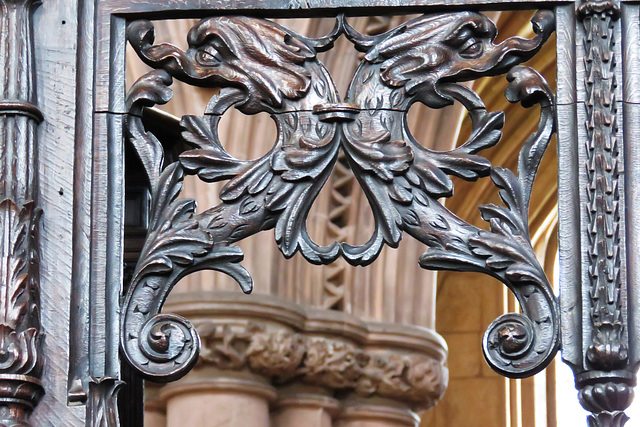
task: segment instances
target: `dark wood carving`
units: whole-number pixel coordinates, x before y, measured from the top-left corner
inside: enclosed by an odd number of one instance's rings
[[[618,157],[620,152],[617,136],[617,107],[615,90],[616,82],[613,70],[616,66],[616,57],[610,46],[615,43],[612,23],[619,18],[620,9],[611,2],[598,4],[586,3],[578,10],[586,29],[585,50],[590,53],[585,59],[586,72],[587,114],[588,153],[587,166],[589,184],[587,190],[589,201],[589,231],[591,242],[589,254],[591,259],[590,274],[592,303],[591,314],[594,330],[587,357],[592,366],[599,369],[610,370],[625,367],[627,360],[627,348],[622,342],[623,331],[620,292],[621,280],[621,256],[618,250],[621,235],[619,210],[621,187],[619,178],[622,171]]]
[[[40,383],[42,371],[42,361],[41,346],[44,333],[40,330],[38,229],[41,210],[37,206],[37,176],[36,163],[37,142],[36,129],[43,117],[36,104],[33,52],[32,15],[39,2],[30,0],[18,1],[1,1],[0,18],[0,32],[4,38],[0,46],[0,223],[1,234],[0,259],[0,426],[29,426],[28,416],[42,396],[44,391]]]
[[[621,15],[620,7],[612,1],[586,1],[578,8],[578,16],[584,27],[585,75],[583,83],[586,95],[586,145],[587,201],[589,272],[589,293],[590,301],[588,312],[592,332],[590,342],[586,342],[586,372],[576,374],[576,380],[581,404],[593,414],[589,417],[589,426],[623,426],[628,419],[624,411],[632,402],[635,380],[629,371],[629,348],[622,294],[624,253],[620,248],[625,231],[621,219],[623,214],[621,196],[624,190],[621,146],[617,120],[618,106],[616,96],[617,80],[615,71],[617,66],[615,25]]]
[[[142,375],[157,380],[173,380],[185,374],[197,360],[200,339],[190,323],[179,316],[158,313],[177,280],[199,269],[214,269],[231,275],[246,293],[252,291],[252,278],[240,264],[243,254],[234,243],[260,231],[275,228],[276,243],[287,258],[299,252],[312,263],[329,264],[341,256],[353,265],[366,265],[374,261],[385,244],[396,248],[404,231],[430,248],[418,261],[423,268],[475,271],[491,275],[512,289],[522,305],[522,314],[511,313],[497,319],[485,334],[483,348],[487,361],[496,371],[511,377],[527,377],[546,367],[559,347],[559,318],[556,298],[531,246],[528,228],[529,199],[537,168],[555,128],[555,96],[539,73],[520,64],[533,56],[554,30],[554,12],[542,9],[533,19],[535,38],[512,37],[496,45],[496,25],[480,13],[464,12],[422,16],[378,36],[361,36],[340,16],[332,33],[316,40],[304,37],[268,20],[241,16],[204,18],[189,31],[187,51],[168,44],[154,44],[154,30],[150,20],[131,21],[127,31],[130,43],[145,62],[155,69],[135,82],[127,97],[126,134],[141,160],[149,180],[151,200],[149,232],[122,308],[121,345],[123,355]],[[318,245],[308,235],[305,223],[310,207],[329,176],[341,150],[367,196],[376,220],[375,232],[366,244],[355,247],[339,241],[327,246]],[[509,101],[540,107],[539,127],[520,151],[518,174],[492,165],[477,153],[499,142],[504,118],[502,112],[488,112],[477,94],[460,83],[484,76],[506,74],[510,83],[505,94]],[[177,162],[166,164],[161,143],[145,129],[141,118],[143,108],[170,101],[172,78],[197,86],[221,88],[210,101],[203,116],[182,116],[182,143],[189,145]],[[424,149],[412,136],[404,120],[411,105],[417,101],[437,109],[459,101],[469,112],[474,126],[466,143],[447,153]],[[248,161],[236,159],[225,150],[218,137],[216,128],[224,112],[233,106],[246,114],[269,112],[280,130],[274,149],[261,158]],[[489,175],[506,205],[479,207],[490,229],[482,230],[460,219],[437,201],[454,193],[451,175],[470,180]],[[332,48],[335,39],[344,34],[364,56],[343,101],[316,53]],[[194,200],[179,199],[184,174],[195,174],[205,182],[228,180],[220,194],[221,204],[196,214]]]
[[[107,378],[93,381],[89,384],[90,390],[89,396],[93,400],[87,404],[89,409],[88,418],[92,427],[115,427],[120,425],[119,423],[116,399],[118,394],[124,383],[122,381],[111,378]]]

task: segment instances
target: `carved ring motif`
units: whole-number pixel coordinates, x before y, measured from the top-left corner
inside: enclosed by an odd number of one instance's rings
[[[533,18],[535,38],[513,37],[495,45],[496,26],[482,14],[466,12],[421,16],[379,36],[362,36],[340,16],[332,33],[320,39],[306,38],[268,20],[241,16],[205,18],[189,31],[186,52],[168,44],[154,45],[154,28],[148,20],[130,22],[127,37],[139,56],[154,69],[135,83],[128,94],[127,135],[147,173],[152,196],[148,235],[123,306],[121,347],[128,361],[146,377],[169,380],[183,376],[197,360],[199,344],[194,328],[183,318],[158,314],[172,287],[184,276],[200,269],[216,269],[232,276],[248,294],[252,288],[252,278],[239,263],[244,255],[233,243],[265,229],[275,228],[276,243],[287,258],[299,251],[310,263],[329,264],[341,256],[354,266],[373,263],[384,245],[397,247],[404,231],[430,247],[418,262],[424,268],[483,272],[499,279],[517,295],[523,313],[503,315],[490,326],[483,340],[486,359],[495,370],[511,377],[531,376],[549,364],[559,346],[557,301],[531,246],[528,227],[529,200],[536,171],[555,128],[555,105],[552,91],[537,71],[518,65],[535,55],[554,29],[554,13],[542,9]],[[341,149],[369,200],[375,219],[375,231],[367,243],[356,247],[339,241],[327,246],[317,245],[306,232],[306,218],[312,204],[331,172]],[[529,106],[540,105],[540,124],[519,153],[518,174],[492,165],[477,153],[498,143],[504,119],[503,112],[488,112],[478,95],[460,82],[507,73],[507,100]],[[165,165],[163,147],[153,134],[146,131],[141,118],[142,108],[170,101],[172,78],[197,86],[221,88],[211,99],[203,116],[182,116],[182,142],[192,147],[180,154],[179,161]],[[433,151],[420,145],[407,129],[406,114],[416,101],[438,109],[457,101],[468,110],[474,128],[467,142],[448,152]],[[233,106],[248,115],[266,111],[275,119],[279,133],[275,146],[264,157],[249,161],[236,159],[223,148],[216,131],[223,113]],[[478,207],[491,229],[483,230],[463,221],[437,201],[454,193],[450,174],[469,181],[489,175],[506,206],[485,205]],[[317,58],[317,53],[329,49],[343,33],[365,55],[342,101],[326,68]],[[195,174],[205,182],[228,181],[220,193],[221,204],[196,215],[194,200],[178,199],[183,173]]]

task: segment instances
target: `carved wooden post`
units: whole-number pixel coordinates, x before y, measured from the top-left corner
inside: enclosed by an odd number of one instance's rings
[[[515,294],[523,310],[501,316],[489,326],[482,347],[492,369],[516,379],[540,372],[554,358],[562,340],[563,359],[574,369],[581,404],[590,411],[589,426],[623,426],[627,419],[624,411],[631,402],[640,352],[637,312],[640,302],[639,202],[640,198],[640,149],[632,142],[640,140],[640,74],[637,69],[640,58],[640,10],[632,1],[398,0],[392,4],[429,12],[429,7],[503,5],[517,9],[539,4],[543,9],[533,17],[535,37],[494,43],[497,29],[484,15],[467,11],[423,15],[375,37],[360,34],[341,16],[329,36],[311,40],[267,19],[244,16],[244,11],[257,9],[266,16],[290,16],[276,0],[248,1],[198,22],[187,34],[188,50],[155,41],[152,19],[168,17],[166,1],[104,0],[96,9],[95,77],[87,72],[95,90],[94,111],[94,161],[88,173],[103,180],[92,186],[91,230],[99,231],[93,241],[91,280],[104,295],[89,302],[100,309],[95,326],[108,326],[95,347],[115,355],[114,317],[120,315],[119,333],[122,359],[146,378],[171,381],[185,375],[198,360],[200,338],[189,320],[160,311],[172,288],[182,277],[202,269],[218,270],[236,279],[247,294],[253,287],[249,274],[239,264],[244,254],[233,244],[265,229],[275,228],[276,244],[287,258],[299,252],[312,263],[329,264],[340,258],[354,265],[370,265],[385,245],[396,248],[404,232],[430,247],[418,262],[424,268],[483,272],[501,281]],[[355,246],[340,241],[324,247],[313,241],[305,226],[309,210],[342,152],[371,205],[376,229],[367,243]],[[120,310],[102,301],[118,301],[121,279],[115,272],[121,258],[103,257],[120,251],[122,209],[109,207],[120,199],[122,139],[138,154],[151,193],[148,233]],[[533,183],[542,157],[556,129],[559,149],[560,298],[556,297],[531,244],[528,210]],[[463,83],[483,76],[505,74],[509,82],[507,100],[541,108],[538,126],[519,152],[517,173],[489,163],[480,153],[500,142],[503,114],[488,111],[479,96]],[[458,101],[468,110],[474,126],[467,142],[447,153],[428,150],[416,142],[406,124],[406,114],[415,101],[437,109]],[[274,118],[280,131],[274,149],[259,159],[240,160],[226,151],[217,133],[221,116],[231,107],[247,114],[266,112]],[[173,79],[192,85],[218,89],[201,116],[183,115],[179,125],[182,140],[167,148],[144,124],[144,108],[170,101]],[[488,230],[466,222],[438,202],[454,190],[450,175],[469,180],[489,175],[505,205],[480,205]],[[365,54],[343,99],[317,54],[330,49],[342,34]],[[535,55],[556,28],[558,35],[558,74],[557,97],[539,74],[520,64]],[[197,175],[204,182],[230,181],[222,188],[219,205],[197,212],[193,200],[179,199],[184,175]],[[291,2],[311,16],[356,8],[376,7],[376,13],[390,10],[373,0]],[[138,56],[154,70],[141,77],[124,97],[125,34]],[[35,222],[27,191],[22,199],[5,188],[7,212],[23,210],[26,223]],[[201,2],[186,0],[178,5],[186,15],[202,16],[228,3],[209,0],[204,11]],[[94,365],[100,372],[116,358],[100,354]],[[114,399],[96,399],[94,408]]]
[[[593,414],[588,421],[591,426],[620,426],[625,424],[628,418],[623,412],[631,403],[633,396],[634,374],[626,370],[629,360],[626,314],[623,307],[622,285],[628,281],[623,277],[624,237],[624,187],[622,159],[623,151],[619,143],[617,116],[617,77],[616,27],[619,27],[620,7],[612,1],[587,1],[579,6],[578,16],[584,27],[584,83],[586,119],[585,159],[586,179],[584,195],[588,208],[585,218],[587,227],[583,227],[588,234],[588,241],[581,246],[589,255],[589,262],[583,265],[588,271],[588,294],[582,310],[590,316],[590,340],[582,344],[586,357],[585,372],[575,376],[581,404]]]
[[[39,296],[38,221],[41,212],[36,203],[38,189],[36,163],[37,141],[36,128],[43,118],[36,104],[34,62],[33,58],[32,13],[39,4],[38,0],[1,0],[0,5],[0,87],[2,91],[0,98],[0,301],[0,425],[28,426],[27,418],[44,393],[39,379],[42,367],[41,342],[44,334],[40,331]]]
[[[626,242],[633,242],[632,234],[625,224],[631,220],[626,205],[635,203],[626,194],[627,179],[624,170],[627,141],[622,118],[622,61],[630,61],[621,51],[621,8],[615,1],[582,1],[575,17],[562,13],[564,25],[575,22],[575,43],[569,30],[559,36],[559,51],[573,43],[577,51],[575,63],[559,60],[559,76],[575,76],[575,85],[566,81],[559,85],[559,157],[560,165],[559,196],[560,214],[561,298],[563,317],[563,359],[573,368],[581,405],[593,414],[588,419],[590,426],[623,426],[629,418],[623,412],[632,402],[635,377],[630,337],[637,333],[629,322],[629,311],[638,309],[628,302],[634,281],[631,276],[633,261],[628,258]],[[569,92],[575,87],[575,99]]]

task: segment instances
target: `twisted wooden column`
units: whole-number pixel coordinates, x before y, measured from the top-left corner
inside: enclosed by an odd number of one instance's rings
[[[40,3],[36,0],[1,0],[0,5],[0,228],[0,426],[28,426],[28,416],[43,394],[43,389],[40,383],[42,364],[41,344],[43,335],[40,329],[39,296],[38,223],[41,211],[37,206],[36,129],[43,117],[36,105],[34,62],[33,58],[32,13]]]

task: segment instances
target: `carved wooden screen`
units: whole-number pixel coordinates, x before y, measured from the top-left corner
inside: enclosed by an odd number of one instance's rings
[[[159,311],[177,280],[200,269],[214,269],[232,276],[248,294],[253,280],[241,264],[243,253],[233,244],[264,229],[275,229],[275,243],[287,258],[299,252],[312,264],[330,264],[340,257],[357,266],[372,263],[384,245],[396,247],[405,234],[429,247],[418,261],[423,268],[483,272],[503,282],[517,296],[522,312],[502,315],[489,326],[482,344],[486,360],[495,371],[516,379],[544,370],[562,346],[562,357],[574,370],[581,404],[592,413],[590,426],[623,426],[632,397],[640,349],[638,217],[640,154],[634,140],[638,133],[640,9],[633,2],[595,1],[438,0],[140,1],[111,0],[80,3],[77,133],[74,202],[74,262],[68,400],[88,405],[87,425],[118,425],[115,397],[124,362],[145,378],[168,381],[184,376],[198,359],[199,337],[187,319]],[[6,415],[9,424],[23,418],[43,393],[38,381],[37,255],[38,212],[29,174],[33,157],[17,155],[17,186],[5,178],[3,272],[21,280],[3,283],[3,292],[24,295],[35,308],[26,316],[7,311],[2,322],[15,357],[0,365],[7,388],[21,394],[20,411]],[[370,203],[377,227],[367,243],[356,247],[340,241],[324,247],[311,240],[304,225],[310,208],[342,151]],[[529,200],[538,165],[553,135],[558,137],[561,296],[556,296],[531,246],[528,225]],[[463,82],[503,74],[510,81],[505,97],[539,115],[539,126],[520,150],[516,172],[489,163],[481,153],[500,142],[504,114],[486,109],[482,99]],[[124,146],[130,147],[140,159],[150,198],[146,236],[137,264],[123,293]],[[473,120],[469,139],[451,152],[437,152],[420,146],[406,125],[407,111],[416,101],[434,109],[460,102]],[[274,148],[262,157],[248,162],[228,154],[217,135],[218,120],[231,107],[248,114],[268,112],[280,131]],[[165,147],[142,123],[145,108],[169,101],[174,79],[195,86],[220,88],[200,116],[182,116],[180,141]],[[489,175],[504,204],[479,206],[488,229],[475,228],[444,207],[440,201],[453,193],[452,175],[468,181]],[[317,54],[330,49],[337,38],[346,37],[364,56],[345,94],[339,93]],[[497,29],[481,9],[539,9],[532,21],[535,37],[496,41]],[[35,127],[41,119],[28,83],[15,84],[25,90],[6,94],[0,106],[6,126]],[[219,204],[196,214],[194,201],[180,198],[181,182],[187,173],[207,182],[226,181]],[[188,49],[155,43],[152,19],[203,18],[187,33]],[[350,15],[424,14],[376,37],[360,34],[348,24]],[[555,30],[557,39],[558,85],[553,90],[534,69],[521,65],[534,56]],[[300,36],[269,18],[335,16],[335,29],[321,39]],[[31,6],[7,0],[10,12],[2,11],[3,34],[15,25],[29,41]],[[125,94],[125,47],[128,42],[151,69]],[[17,68],[16,55],[2,51],[8,70]],[[29,59],[29,43],[18,54]]]

